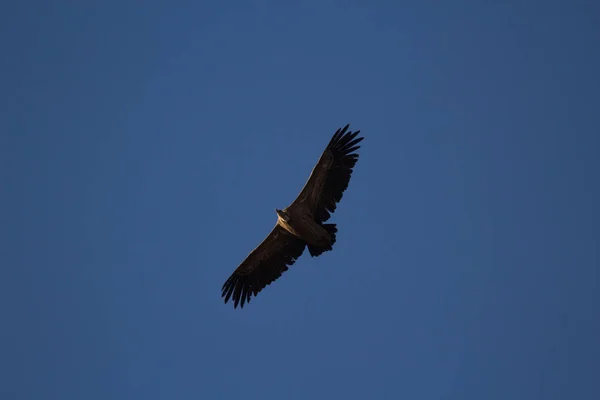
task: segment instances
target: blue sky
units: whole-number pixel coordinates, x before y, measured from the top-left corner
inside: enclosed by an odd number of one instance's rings
[[[453,2],[329,1],[279,2],[267,1],[198,2],[3,2],[0,8],[0,106],[0,232],[1,398],[6,399],[401,399],[600,399],[600,321],[599,190],[600,100],[599,9],[593,2]],[[225,279],[274,226],[275,211],[293,201],[334,131],[348,122],[365,136],[351,184],[333,217],[340,230],[335,249],[318,258],[304,257],[242,310],[223,304],[220,289]]]

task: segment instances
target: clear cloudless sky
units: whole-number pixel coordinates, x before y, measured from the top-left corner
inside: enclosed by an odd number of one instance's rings
[[[600,11],[595,1],[221,1],[12,1],[0,5],[0,396],[3,400],[212,399],[465,399],[477,400],[600,399],[600,212]],[[277,219],[274,209],[285,207],[295,198],[334,131],[348,123],[366,136],[352,181],[332,219],[340,228],[335,250],[315,259],[306,255],[243,309],[223,304],[220,287],[235,268],[268,233]]]

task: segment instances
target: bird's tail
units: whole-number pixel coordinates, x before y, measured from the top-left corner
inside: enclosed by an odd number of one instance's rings
[[[310,245],[307,246],[310,254],[312,257],[316,257],[320,255],[324,252],[332,250],[333,245],[336,241],[336,235],[337,229],[336,224],[322,224],[322,227],[330,234],[331,242],[330,244],[324,247],[317,247]]]

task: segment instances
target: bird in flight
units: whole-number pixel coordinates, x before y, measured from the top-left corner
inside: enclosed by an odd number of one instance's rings
[[[277,221],[271,232],[246,258],[233,272],[222,286],[222,296],[226,304],[231,298],[236,309],[239,303],[241,308],[268,285],[278,279],[303,253],[306,247],[312,257],[316,257],[327,251],[332,250],[336,240],[337,224],[325,223],[335,210],[349,184],[353,169],[359,157],[355,151],[359,149],[358,143],[365,138],[357,137],[361,130],[353,132],[348,130],[349,124],[344,127],[336,130],[312,171],[308,180],[294,202],[282,210],[276,209]]]

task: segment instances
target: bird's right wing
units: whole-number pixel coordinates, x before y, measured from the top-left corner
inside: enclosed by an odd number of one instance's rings
[[[244,303],[249,303],[252,295],[256,296],[259,292],[282,275],[303,253],[306,243],[288,232],[277,223],[270,233],[258,247],[254,249],[225,282],[222,288],[222,295],[226,304],[230,298],[234,301],[234,308],[238,307],[238,302],[243,309]]]

